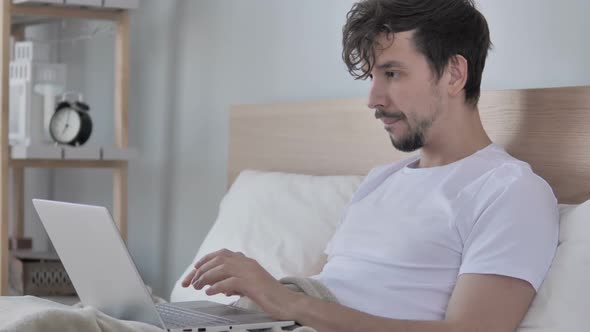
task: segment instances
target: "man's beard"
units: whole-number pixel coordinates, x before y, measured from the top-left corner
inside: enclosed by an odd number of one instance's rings
[[[398,150],[404,152],[413,152],[423,147],[425,142],[424,131],[420,130],[411,130],[409,134],[405,137],[399,140],[394,139],[394,137],[390,134],[390,139],[394,147]]]
[[[403,121],[407,124],[409,132],[406,136],[396,140],[390,132],[390,139],[394,147],[398,150],[404,152],[413,152],[423,147],[425,143],[425,137],[426,131],[433,125],[434,118],[419,121],[418,126],[413,128],[406,117],[403,113],[385,113],[382,109],[378,109],[374,112],[377,119],[386,118],[398,119],[399,121]]]

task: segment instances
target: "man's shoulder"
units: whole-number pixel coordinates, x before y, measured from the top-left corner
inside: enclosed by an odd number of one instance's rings
[[[553,195],[553,191],[547,181],[533,171],[533,170],[527,163],[516,160],[517,161],[505,162],[500,164],[493,168],[488,176],[482,186],[482,191],[502,193],[503,192],[518,190],[527,192],[531,195],[539,194],[544,195],[548,194]]]
[[[482,155],[482,160],[479,161],[482,168],[482,177],[487,187],[495,187],[506,188],[512,186],[540,185],[549,187],[546,181],[537,174],[527,162],[514,157],[507,152],[500,146],[494,145],[493,148],[488,150],[487,153]]]
[[[509,188],[519,186],[542,187],[551,190],[546,181],[533,171],[532,167],[525,161],[518,159],[511,155],[498,145],[493,145],[492,147],[465,162],[454,172],[455,176],[453,181],[458,182],[465,191],[503,191]]]
[[[489,210],[490,206],[507,210],[537,209],[544,210],[548,209],[553,210],[557,205],[557,200],[553,190],[547,181],[533,171],[533,169],[526,163],[516,159],[512,159],[499,163],[493,167],[483,176],[474,181],[464,188],[462,197],[470,201],[473,211],[478,211]]]
[[[530,165],[524,161],[516,158],[508,153],[505,149],[498,145],[494,144],[481,153],[474,155],[474,157],[469,159],[462,165],[464,169],[473,169],[478,174],[484,176],[488,174],[496,172],[499,170],[507,170],[518,173],[523,173],[531,169]]]

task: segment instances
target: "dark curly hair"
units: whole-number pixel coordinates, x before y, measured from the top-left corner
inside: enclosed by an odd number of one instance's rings
[[[437,78],[440,79],[450,60],[457,55],[463,56],[468,61],[468,77],[465,88],[466,102],[476,106],[480,96],[480,85],[488,51],[492,46],[489,34],[489,29],[485,18],[476,8],[473,0],[362,0],[354,5],[347,16],[347,21],[343,29],[343,59],[351,75],[358,79],[365,79],[369,77],[376,60],[376,38],[383,33],[395,35],[395,33],[415,30],[413,43],[417,50],[425,56]]]

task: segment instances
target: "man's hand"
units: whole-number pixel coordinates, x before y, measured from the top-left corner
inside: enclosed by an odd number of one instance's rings
[[[287,308],[293,304],[298,295],[281,284],[254,260],[249,258],[242,254],[223,249],[205,256],[195,264],[194,268],[185,278],[182,283],[183,288],[193,285],[195,289],[199,290],[206,286],[210,286],[205,292],[209,296],[222,293],[228,296],[236,295],[248,297],[253,301],[263,310],[275,319],[288,320]]]

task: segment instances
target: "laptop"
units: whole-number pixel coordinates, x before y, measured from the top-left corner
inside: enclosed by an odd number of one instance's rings
[[[87,306],[92,306],[117,319],[137,321],[147,323],[169,331],[227,331],[239,329],[249,330],[291,326],[294,321],[276,321],[266,314],[208,301],[183,302],[155,305],[121,237],[109,211],[104,207],[34,199],[33,204],[75,288],[82,303]]]

